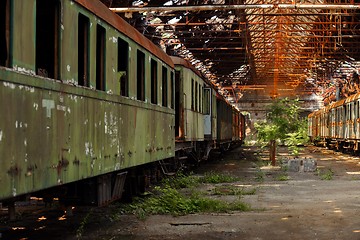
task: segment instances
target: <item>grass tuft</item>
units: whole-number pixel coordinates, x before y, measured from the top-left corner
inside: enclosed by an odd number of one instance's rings
[[[235,182],[240,180],[240,178],[225,174],[216,173],[212,172],[208,172],[210,173],[206,173],[202,178],[200,178],[201,183],[214,183],[212,184],[221,183],[226,183]]]
[[[202,212],[218,212],[241,211],[246,211],[250,210],[250,206],[238,200],[234,202],[230,203],[219,200],[207,198],[198,193],[193,193],[189,196],[182,195],[178,190],[168,187],[163,188],[157,187],[156,188],[157,193],[145,199],[137,198],[133,203],[122,206],[122,213],[129,213],[137,215],[141,219],[145,219],[148,215],[159,214],[168,214],[176,216]]]
[[[255,195],[256,193],[256,188],[250,189],[248,190],[244,188],[239,188],[235,186],[219,186],[221,187],[216,187],[216,188],[212,190],[212,194],[215,195],[236,195],[234,196],[243,195]]]
[[[195,187],[199,185],[200,181],[199,182],[199,177],[192,176],[190,175],[186,175],[182,173],[180,173],[173,177],[166,178],[163,180],[163,184],[168,187],[176,189],[189,188]]]
[[[290,178],[287,174],[283,174],[276,177],[278,178],[275,178],[279,181],[286,181],[290,179]]]
[[[321,180],[332,180],[333,178],[334,172],[330,169],[325,170],[327,171],[322,171],[318,169],[318,175],[319,175]]]

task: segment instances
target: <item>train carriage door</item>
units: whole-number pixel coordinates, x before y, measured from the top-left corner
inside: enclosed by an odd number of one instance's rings
[[[176,69],[175,74],[175,133],[176,137],[183,137],[183,124],[180,125],[181,122],[183,122],[183,103],[183,99],[181,99],[181,96],[183,96],[181,89],[181,84],[182,80],[180,76],[180,71],[177,71]]]
[[[354,110],[355,112],[354,106],[354,102],[352,102],[348,105],[350,105],[350,117],[349,121],[350,127],[349,125],[350,129],[349,131],[350,133],[349,137],[351,138],[354,138],[354,132],[355,134],[354,128],[355,124],[354,123],[354,115],[355,117]]]
[[[10,47],[9,45],[10,43],[9,38],[10,40],[10,0],[0,0],[0,66],[4,66],[8,67],[10,64],[10,55],[9,51]]]
[[[339,137],[339,133],[340,121],[341,121],[339,116],[340,114],[339,115],[340,110],[338,106],[335,110],[335,137],[337,138]]]
[[[344,123],[344,138],[349,138],[350,134],[350,127],[351,111],[351,105],[349,104],[345,104],[347,105],[344,105],[345,116]]]
[[[344,103],[344,108],[343,113],[344,111],[343,127],[343,135],[345,139],[346,137],[346,140],[349,136],[349,126],[350,110],[350,106],[345,104]]]
[[[326,111],[325,118],[325,138],[328,138],[330,134],[331,124],[330,120],[330,116],[331,112],[330,111]]]
[[[204,122],[204,135],[211,135],[211,130],[212,124],[211,119],[212,121],[211,112],[211,89],[209,88],[204,88],[203,91],[203,104]]]
[[[324,137],[324,133],[325,129],[324,126],[325,128],[324,118],[325,120],[324,114],[326,113],[322,112],[321,111],[320,118],[320,137]]]
[[[46,77],[58,79],[59,77],[59,24],[60,26],[59,16],[60,2],[57,0],[37,0],[36,3],[36,70],[37,74]]]

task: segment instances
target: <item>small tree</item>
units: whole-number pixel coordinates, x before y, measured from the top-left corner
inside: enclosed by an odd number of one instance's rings
[[[301,119],[299,114],[300,108],[299,104],[299,100],[291,100],[287,98],[282,99],[277,99],[268,107],[267,111],[266,120],[259,122],[255,123],[255,127],[257,131],[257,137],[259,142],[265,143],[265,142],[270,144],[270,158],[272,165],[275,165],[276,142],[279,142],[288,146],[292,153],[296,155],[298,154],[298,145],[307,142],[307,124],[306,119]]]

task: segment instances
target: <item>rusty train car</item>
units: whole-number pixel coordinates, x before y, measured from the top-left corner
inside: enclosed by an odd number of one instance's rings
[[[229,149],[231,145],[237,145],[242,143],[245,137],[245,117],[241,114],[239,110],[229,104],[213,87],[211,83],[192,65],[184,59],[177,57],[171,57],[175,66],[175,109],[176,113],[175,132],[176,141],[175,146],[178,158],[179,157],[190,157],[197,162],[207,159],[211,150],[218,149],[222,151]]]
[[[333,103],[308,115],[308,135],[313,142],[320,144],[329,148],[344,152],[347,151],[355,153],[359,153],[360,147],[360,94],[358,93]]]
[[[0,202],[15,201],[31,194],[46,195],[54,192],[56,196],[93,204],[102,205],[121,197],[125,185],[125,192],[134,193],[147,184],[150,177],[165,173],[161,164],[165,161],[170,162],[188,155],[206,156],[209,151],[225,143],[241,143],[244,138],[244,122],[239,111],[231,107],[197,71],[184,61],[173,59],[97,0],[0,0]]]

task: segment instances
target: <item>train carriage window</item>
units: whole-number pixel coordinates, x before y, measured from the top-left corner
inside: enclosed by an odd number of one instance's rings
[[[171,72],[170,81],[171,79],[171,87],[170,91],[172,92],[170,92],[171,98],[171,107],[173,110],[175,106],[173,105],[175,105],[174,100],[175,97],[174,94],[175,96],[174,91],[175,93],[174,86],[175,83],[173,82],[175,81],[174,78],[174,74],[175,73]]]
[[[195,83],[195,98],[194,102],[195,100],[195,105],[194,110],[197,111],[198,111],[198,85],[199,84]]]
[[[167,72],[167,68],[163,66],[162,69],[162,106],[167,107],[168,105],[168,81]]]
[[[157,104],[157,99],[158,93],[157,95],[158,82],[157,84],[158,78],[158,73],[157,68],[158,70],[158,65],[156,61],[152,59],[151,60],[151,103]]]
[[[78,85],[83,86],[89,87],[89,29],[90,25],[89,18],[81,14],[79,14],[78,19]]]
[[[37,74],[46,77],[59,79],[59,73],[58,69],[59,63],[59,14],[60,4],[58,0],[37,0],[36,3],[36,68]]]
[[[7,68],[10,64],[10,55],[9,51],[10,47],[9,48],[10,30],[10,0],[0,0],[0,66],[7,66]]]
[[[105,58],[106,48],[105,44],[106,32],[105,28],[98,24],[96,31],[97,29],[96,56],[96,89],[99,90],[105,91],[106,88],[105,83]]]
[[[137,99],[143,101],[145,101],[145,54],[139,50],[137,50]]]
[[[128,97],[129,96],[128,92],[128,84],[129,86],[128,79],[128,75],[129,75],[128,71],[128,67],[129,57],[128,59],[129,53],[129,46],[127,42],[120,38],[118,38],[118,70],[120,85],[120,95]]]
[[[191,110],[194,110],[194,79],[192,79],[191,82]]]
[[[204,114],[209,115],[210,113],[210,89],[208,88],[204,88],[203,91],[203,108]]]
[[[202,91],[201,86],[199,83],[198,95],[199,101],[199,111],[201,114],[202,110],[202,102],[201,99],[202,101],[201,94],[201,89]]]
[[[175,136],[179,136],[180,134],[180,122],[182,119],[180,121],[181,115],[181,111],[184,106],[181,106],[180,99],[181,101],[180,94],[180,88],[182,79],[180,77],[180,71],[175,71],[175,112],[177,117],[175,119]]]

